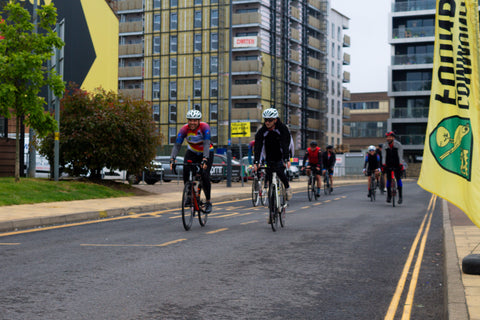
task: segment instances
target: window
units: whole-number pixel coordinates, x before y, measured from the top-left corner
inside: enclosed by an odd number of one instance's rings
[[[194,74],[201,74],[202,68],[202,58],[200,57],[194,57],[194,67],[193,65],[194,71],[193,69]]]
[[[158,104],[154,104],[152,107],[153,119],[155,121],[160,121],[159,106]]]
[[[237,56],[235,57],[235,61],[239,61],[258,60],[258,55],[240,55],[242,56]]]
[[[336,38],[335,37],[335,26],[333,22],[331,25],[332,35],[332,39]]]
[[[160,95],[160,82],[153,82],[152,85],[152,98],[155,99],[159,99]]]
[[[198,104],[194,104],[193,106],[193,110],[197,110],[201,112],[202,110],[201,109],[201,105],[197,103]]]
[[[234,106],[234,108],[255,108],[257,107],[257,103],[235,103]]]
[[[170,99],[176,99],[177,97],[177,85],[176,81],[171,81],[169,85],[169,95]]]
[[[334,59],[335,55],[335,45],[332,41],[331,50],[331,55]]]
[[[196,10],[194,13],[194,28],[201,28],[202,26],[202,11],[200,10]]]
[[[177,7],[178,5],[178,0],[170,0],[170,7]]]
[[[194,92],[193,94],[194,98],[201,98],[201,80],[194,80]]]
[[[337,40],[340,41],[341,41],[341,29],[342,28],[338,27],[337,32]]]
[[[196,5],[202,5],[203,4],[203,0],[195,0],[194,3]]]
[[[195,34],[194,37],[194,51],[201,51],[202,49],[202,35],[200,34]]]
[[[218,50],[218,33],[211,33],[210,36],[210,49],[213,50]]]
[[[169,122],[172,123],[176,123],[177,121],[177,106],[175,104],[171,104],[170,106],[169,104]]]
[[[218,117],[218,104],[216,103],[210,103],[210,109],[209,107],[210,115],[210,121],[216,121]]]
[[[154,20],[153,31],[160,31],[161,23],[161,15],[159,14],[154,14]]]
[[[177,75],[177,58],[170,58],[170,75]]]
[[[170,17],[170,29],[173,30],[177,30],[178,22],[178,16],[176,12],[171,12]]]
[[[210,96],[213,97],[217,97],[218,95],[218,83],[216,79],[211,79],[210,82]]]
[[[153,59],[152,64],[152,74],[155,78],[155,76],[160,76],[160,60],[158,59]]]
[[[216,143],[218,142],[218,131],[217,126],[210,126],[211,140],[211,142]]]
[[[177,52],[178,46],[178,37],[176,36],[170,36],[170,52],[175,53]]]
[[[236,85],[244,85],[253,84],[257,84],[257,79],[236,79],[234,83]]]
[[[154,38],[153,36],[153,54],[159,54],[160,52],[160,38],[159,36],[155,36]]]
[[[210,27],[218,27],[218,23],[219,13],[218,9],[213,9],[211,10],[210,23]]]
[[[218,73],[218,57],[216,56],[211,56],[210,59],[210,73]]]
[[[169,142],[170,144],[174,144],[176,140],[177,132],[175,127],[170,127],[169,130]]]
[[[331,75],[334,76],[335,74],[335,63],[336,62],[332,61],[331,66]]]
[[[154,0],[153,3],[153,8],[156,9],[160,9],[161,7],[161,0]]]

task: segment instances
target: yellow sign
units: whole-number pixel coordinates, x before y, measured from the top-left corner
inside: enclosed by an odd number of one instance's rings
[[[235,122],[231,123],[231,136],[232,138],[239,137],[250,137],[251,135],[250,122]]]

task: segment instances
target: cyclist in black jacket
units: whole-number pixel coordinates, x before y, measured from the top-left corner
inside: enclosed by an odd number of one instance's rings
[[[323,174],[329,174],[330,176],[330,193],[333,189],[333,176],[334,168],[336,161],[336,155],[333,150],[333,146],[331,145],[327,145],[326,150],[326,152],[323,152],[322,158],[323,170],[322,169]]]
[[[264,119],[264,124],[257,132],[255,136],[254,155],[254,171],[258,169],[260,159],[263,157],[265,159],[267,167],[266,172],[266,180],[270,183],[272,179],[272,173],[276,172],[279,178],[285,186],[287,199],[290,200],[292,196],[292,191],[290,188],[288,179],[285,173],[285,167],[290,168],[289,149],[291,141],[291,135],[289,130],[286,125],[281,122],[279,118],[278,111],[274,108],[265,109],[262,115]]]

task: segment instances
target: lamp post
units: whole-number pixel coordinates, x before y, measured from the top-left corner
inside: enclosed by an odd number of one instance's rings
[[[232,47],[233,41],[232,34],[233,36],[232,27],[232,23],[233,13],[232,15],[233,7],[233,0],[229,0],[229,73],[228,82],[229,80],[228,87],[229,96],[228,105],[228,130],[227,153],[227,187],[232,187],[232,160],[231,139],[231,123],[232,101]]]
[[[32,178],[36,177],[35,176],[36,170],[36,150],[34,146],[35,138],[35,131],[30,126],[29,131],[29,145],[28,152],[29,156],[28,167],[28,176]],[[37,14],[37,6],[38,8],[37,1],[39,0],[34,0],[33,3],[33,11],[32,15],[34,24],[34,31],[35,35],[38,31]]]

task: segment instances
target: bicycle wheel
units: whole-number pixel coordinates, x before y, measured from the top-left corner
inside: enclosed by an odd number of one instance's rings
[[[278,223],[277,200],[277,193],[278,191],[275,185],[271,185],[269,191],[269,217],[272,230],[275,232],[278,227]]]
[[[260,182],[260,191],[261,195],[260,196],[261,202],[263,206],[267,206],[268,204],[268,190],[265,186],[264,183],[264,179],[260,179],[259,184]]]
[[[311,174],[308,179],[307,185],[308,183],[307,189],[307,193],[309,201],[313,201],[311,200],[315,197],[314,194],[315,191],[313,182],[314,182],[313,176]]]
[[[255,177],[252,183],[252,203],[254,207],[259,205],[260,195],[260,190],[259,181],[257,177]]]
[[[324,194],[327,195],[329,191],[330,188],[329,183],[328,172],[325,173],[324,182]]]
[[[198,192],[200,196],[198,200],[198,202],[199,210],[197,211],[199,220],[199,222],[202,227],[206,225],[208,216],[209,215],[205,213],[206,201],[206,197],[203,189],[201,185],[200,187],[199,185]]]
[[[192,224],[195,211],[193,200],[191,196],[193,189],[192,183],[188,182],[184,185],[184,189],[182,197],[182,219],[183,225],[186,231],[190,229]]]
[[[317,179],[315,174],[312,179],[313,179],[312,187],[315,200],[317,200],[321,194],[317,193]]]
[[[393,207],[395,207],[395,201],[397,190],[396,179],[392,179],[391,184],[392,203]]]
[[[285,189],[283,183],[281,183],[280,186],[279,191],[280,205],[277,212],[278,212],[278,219],[282,228],[285,226],[286,210],[286,196]]]
[[[373,201],[371,202],[376,201],[376,183],[375,176],[371,176],[371,180],[370,193],[370,200]]]

